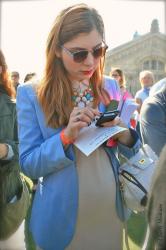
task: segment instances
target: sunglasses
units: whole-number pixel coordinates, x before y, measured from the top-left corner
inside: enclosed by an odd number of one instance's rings
[[[112,74],[112,77],[118,77],[120,75],[116,74]]]
[[[17,75],[11,75],[11,77],[20,77]]]
[[[101,46],[93,49],[91,50],[82,50],[73,52],[68,49],[62,45],[61,44],[61,48],[73,58],[74,62],[79,63],[83,62],[88,56],[89,53],[91,53],[95,59],[97,59],[104,56],[108,48],[109,47],[105,44]]]

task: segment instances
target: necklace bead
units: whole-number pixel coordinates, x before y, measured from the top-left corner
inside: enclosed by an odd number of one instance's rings
[[[80,88],[74,89],[73,93],[74,95],[72,97],[72,101],[74,102],[75,106],[81,107],[82,108],[87,106],[90,105],[91,102],[93,102],[94,98],[93,92],[90,86],[83,90],[81,90],[80,84],[79,87]],[[85,84],[84,85],[85,87]]]

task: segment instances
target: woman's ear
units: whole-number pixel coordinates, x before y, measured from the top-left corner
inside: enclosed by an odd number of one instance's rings
[[[55,52],[55,54],[57,58],[61,58],[61,50],[59,49],[58,48]]]

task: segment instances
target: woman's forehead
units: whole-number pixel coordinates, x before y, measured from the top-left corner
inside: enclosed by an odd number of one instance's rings
[[[99,44],[102,43],[102,39],[103,40],[101,36],[97,30],[95,29],[93,30],[89,33],[81,33],[76,36],[76,37],[69,41],[64,44],[67,45],[71,47],[79,47],[83,48],[94,47]]]

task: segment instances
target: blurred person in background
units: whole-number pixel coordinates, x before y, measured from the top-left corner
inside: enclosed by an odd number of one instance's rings
[[[165,250],[166,248],[166,197],[165,193],[166,189],[166,145],[165,145],[160,154],[156,170],[153,176],[153,179],[151,189],[149,196],[149,200],[147,210],[147,216],[148,228],[146,238],[142,250]]]
[[[158,156],[166,143],[166,78],[164,78],[164,79],[156,83],[152,88],[149,96],[144,102],[141,109],[140,118],[140,127],[141,135],[143,142],[144,143],[148,144],[155,152]]]
[[[17,93],[17,89],[20,84],[19,82],[20,78],[19,72],[15,71],[12,71],[11,74],[11,80],[14,87]]]
[[[18,162],[18,144],[17,127],[15,94],[15,89],[11,82],[4,56],[0,49],[0,250],[25,250],[25,239],[24,230],[25,218],[29,203],[29,195],[28,190],[21,180],[20,170]]]
[[[125,76],[122,70],[118,68],[113,68],[111,72],[110,71],[110,76],[114,78],[117,82],[120,88],[120,92],[122,101],[123,102],[127,99],[133,99],[133,97],[129,91],[128,91],[126,87],[126,83]],[[138,116],[136,110],[131,116],[129,126],[130,126],[134,129],[136,128],[137,122],[137,118]]]
[[[131,98],[129,99],[133,98],[131,94],[129,92],[126,87],[126,83],[125,76],[122,70],[118,68],[113,69],[110,73],[111,78],[112,77],[118,82],[120,89],[122,99],[125,100],[129,98]]]
[[[146,71],[141,71],[139,75],[139,80],[141,85],[141,89],[140,90],[136,92],[135,97],[135,102],[139,104],[138,109],[137,109],[140,114],[140,111],[143,103],[145,100],[149,95],[150,88],[151,88],[154,83],[154,76],[152,72],[150,71],[144,70]]]
[[[154,76],[152,72],[151,71],[143,70],[145,71],[141,71],[139,75],[139,80],[141,85],[141,89],[140,90],[136,92],[135,99],[136,103],[138,104],[137,113],[137,122],[136,129],[139,135],[141,140],[142,140],[140,130],[140,118],[139,114],[141,110],[142,105],[146,98],[148,98],[150,90],[150,89],[154,83]]]

